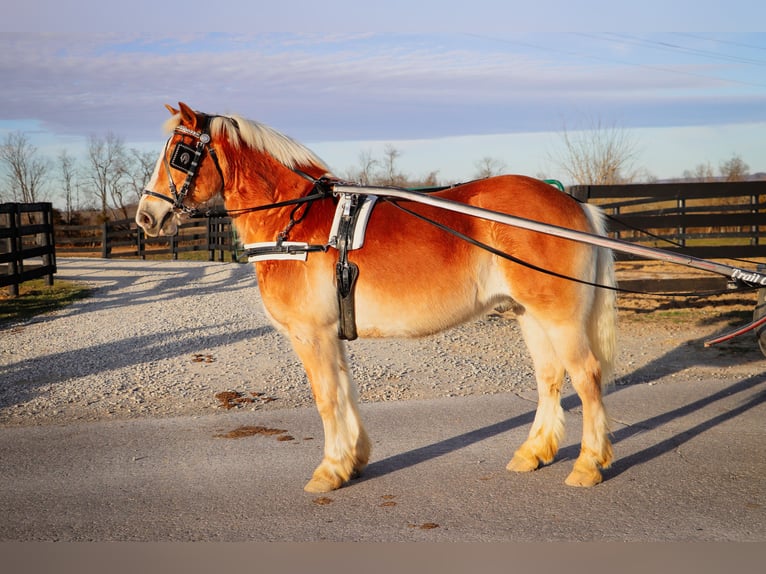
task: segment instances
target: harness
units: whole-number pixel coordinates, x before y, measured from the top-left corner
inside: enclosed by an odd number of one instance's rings
[[[249,261],[280,260],[306,260],[310,252],[326,252],[332,247],[338,251],[335,276],[340,316],[338,338],[350,340],[357,338],[354,303],[354,292],[359,273],[358,266],[348,259],[348,252],[363,247],[366,226],[374,206],[379,199],[391,204],[395,207],[491,253],[540,272],[595,287],[625,292],[636,292],[566,276],[539,267],[498,250],[404,207],[398,202],[411,200],[502,223],[608,248],[615,248],[615,240],[461,204],[448,200],[429,197],[426,193],[446,189],[452,186],[414,190],[398,188],[366,188],[324,177],[316,179],[294,168],[294,172],[314,183],[311,193],[303,197],[262,206],[226,211],[228,215],[235,217],[244,213],[293,206],[288,224],[275,241],[244,245]],[[184,201],[197,175],[200,162],[205,151],[211,156],[220,177],[222,190],[225,183],[218,159],[207,132],[210,116],[206,116],[203,131],[198,132],[182,126],[176,127],[175,133],[197,139],[193,147],[184,140],[177,143],[169,159],[167,152],[171,139],[166,143],[164,159],[172,197],[144,189],[144,194],[172,203],[174,211],[181,211],[193,217],[204,217],[212,215],[212,211],[204,212],[185,205]],[[339,198],[327,243],[320,245],[288,241],[288,235],[292,228],[304,220],[313,202],[332,196]],[[620,244],[620,250],[630,253],[644,253],[650,249],[655,258],[684,264],[729,276],[738,283],[754,289],[766,283],[766,276],[759,273],[748,273],[732,267],[685,256],[681,257],[663,253],[662,257],[657,256],[656,249],[634,247]],[[176,188],[169,167],[185,172],[186,178],[180,190]],[[765,318],[746,326],[747,330],[760,326]],[[550,184],[562,187],[557,181],[545,180]]]
[[[245,213],[293,206],[288,224],[278,235],[276,241],[245,244],[244,248],[249,262],[276,260],[289,260],[306,261],[310,252],[325,252],[334,247],[338,253],[335,271],[336,292],[339,309],[338,337],[350,341],[357,338],[354,292],[359,273],[359,267],[349,259],[349,252],[363,247],[367,224],[377,200],[381,199],[416,217],[422,217],[400,205],[384,194],[379,197],[369,191],[335,179],[322,178],[316,179],[298,169],[292,169],[295,173],[312,182],[313,188],[311,193],[303,197],[261,206],[225,211],[229,215],[235,217]],[[204,116],[203,129],[198,132],[182,126],[176,127],[173,133],[196,139],[196,145],[190,145],[185,139],[176,144],[168,160],[168,149],[172,136],[165,145],[164,159],[171,197],[144,189],[144,194],[172,203],[174,211],[180,211],[192,217],[205,217],[213,215],[212,211],[202,212],[186,205],[184,201],[194,182],[205,150],[210,155],[220,176],[222,189],[225,183],[215,149],[209,145],[211,140],[208,131],[211,116]],[[314,245],[304,242],[287,240],[293,227],[305,219],[314,201],[333,196],[339,198],[326,244]],[[478,246],[527,266],[536,267],[501,252],[426,218],[426,221]],[[187,174],[180,190],[177,188],[170,172],[170,166]],[[453,186],[443,186],[417,190],[421,192],[433,192],[443,190]]]
[[[375,195],[341,194],[339,198],[326,245],[313,245],[303,242],[287,241],[287,236],[291,228],[303,219],[308,211],[308,206],[299,219],[295,219],[294,215],[299,205],[294,209],[287,227],[279,235],[275,242],[263,242],[243,245],[249,262],[255,262],[269,260],[296,260],[305,261],[310,252],[325,252],[331,247],[337,249],[338,255],[335,272],[337,299],[339,307],[339,323],[338,334],[340,339],[353,340],[357,338],[354,295],[355,286],[359,275],[359,267],[348,259],[349,251],[360,249],[364,244],[366,227],[377,199]]]
[[[228,211],[227,214],[234,216],[244,213],[294,205],[288,224],[274,242],[263,242],[243,245],[249,262],[272,260],[296,260],[305,261],[310,252],[325,252],[332,248],[337,249],[336,276],[337,296],[340,313],[338,334],[341,339],[352,340],[357,338],[354,297],[355,286],[359,275],[359,267],[348,259],[348,252],[363,247],[366,227],[377,198],[373,195],[340,194],[327,242],[323,245],[311,245],[305,242],[289,241],[288,236],[293,227],[305,219],[314,201],[331,196],[333,192],[331,182],[325,178],[315,179],[298,170],[292,170],[315,184],[312,193],[302,198],[251,208]],[[171,197],[145,188],[143,194],[171,203],[175,212],[182,212],[192,217],[209,216],[210,212],[204,213],[185,204],[185,200],[196,178],[205,150],[212,159],[224,187],[224,179],[215,149],[209,145],[211,140],[208,129],[211,116],[205,115],[203,130],[195,131],[180,125],[173,132],[184,136],[168,156],[168,149],[172,136],[167,141],[163,155]],[[179,190],[171,174],[170,166],[185,173],[186,177]],[[196,144],[191,145],[184,140],[187,136],[196,140]]]

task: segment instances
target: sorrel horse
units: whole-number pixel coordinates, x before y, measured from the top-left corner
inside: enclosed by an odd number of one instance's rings
[[[564,416],[559,397],[567,373],[583,404],[583,431],[580,453],[565,483],[577,486],[597,485],[613,457],[602,399],[602,382],[610,376],[615,350],[615,298],[612,290],[597,287],[615,285],[610,250],[410,202],[406,208],[420,217],[401,211],[393,202],[379,201],[369,219],[364,246],[347,254],[359,270],[355,291],[356,328],[360,337],[417,337],[435,333],[476,317],[500,305],[514,309],[535,368],[539,404],[528,436],[506,467],[512,471],[530,471],[553,460],[564,433]],[[221,194],[243,243],[274,242],[280,238],[326,246],[338,199],[331,194],[299,204],[315,190],[315,179],[328,175],[328,167],[306,147],[266,126],[237,116],[209,116],[180,103],[165,126],[171,134],[139,205],[136,220],[149,236],[175,234],[182,213]],[[339,301],[336,286],[337,250],[331,247],[306,254],[305,260],[265,260],[254,263],[263,304],[274,325],[287,335],[305,368],[324,427],[324,456],[304,490],[323,493],[340,487],[363,470],[370,456],[371,443],[360,419],[343,340],[339,338]],[[581,204],[544,182],[521,176],[500,176],[462,184],[437,192],[437,196],[480,207],[573,229],[604,234],[603,220],[597,208]],[[426,218],[495,248],[489,252],[421,219]],[[537,268],[531,268],[497,255],[505,252]],[[174,183],[184,179],[180,192]]]

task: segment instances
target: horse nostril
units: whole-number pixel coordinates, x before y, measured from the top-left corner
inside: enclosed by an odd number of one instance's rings
[[[137,223],[145,229],[154,227],[155,222],[154,217],[150,214],[144,211],[140,211],[137,215]]]

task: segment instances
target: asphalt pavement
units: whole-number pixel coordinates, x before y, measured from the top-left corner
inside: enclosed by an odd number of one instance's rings
[[[581,420],[577,398],[565,397],[568,435],[555,462],[527,475],[510,473],[504,467],[527,433],[533,415],[534,397],[511,394],[365,404],[360,407],[374,445],[372,461],[363,476],[337,491],[323,495],[305,493],[302,489],[322,455],[322,426],[314,408],[225,412],[207,416],[127,420],[54,426],[7,427],[0,430],[0,541],[461,541],[766,541],[766,405],[766,376],[757,375],[736,382],[684,381],[616,387],[605,397],[612,420],[616,460],[602,484],[585,490],[563,484],[578,451]]]

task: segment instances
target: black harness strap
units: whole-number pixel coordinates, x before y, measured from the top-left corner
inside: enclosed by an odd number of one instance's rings
[[[326,252],[329,246],[323,245],[312,245],[296,242],[283,241],[268,244],[252,246],[246,246],[244,253],[250,261],[255,261],[259,258],[279,259],[280,258],[291,258],[300,254],[305,254],[319,252]]]
[[[339,224],[337,238],[338,260],[336,264],[336,284],[339,309],[339,320],[338,335],[340,339],[353,340],[357,338],[357,333],[355,315],[355,301],[354,297],[355,287],[359,274],[358,266],[348,260],[348,254],[359,212],[360,203],[358,196],[353,195],[347,204],[348,208],[342,215]]]

